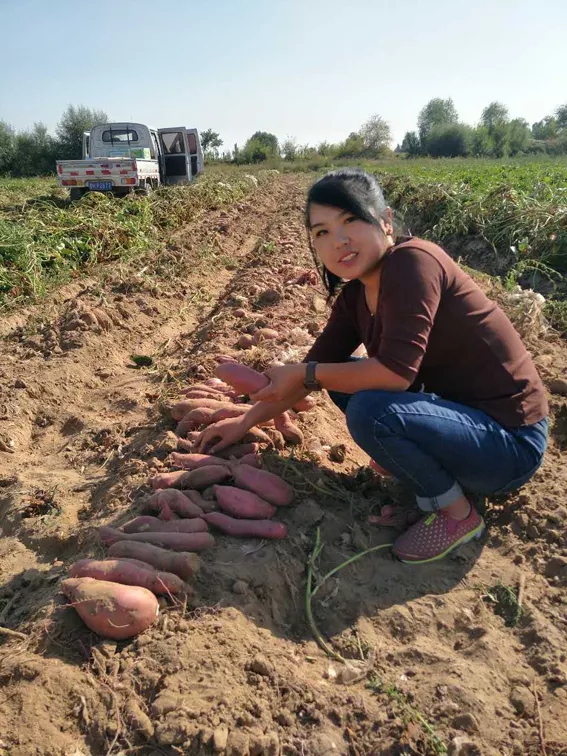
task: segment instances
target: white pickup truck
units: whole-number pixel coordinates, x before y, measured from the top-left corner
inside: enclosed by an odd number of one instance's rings
[[[77,200],[87,191],[111,192],[115,194],[124,194],[134,191],[147,193],[161,184],[188,184],[204,170],[203,154],[197,129],[181,127],[154,129],[139,123],[119,122],[95,125],[90,131],[83,134],[82,160],[60,160],[56,162],[59,186],[70,188],[71,200]]]

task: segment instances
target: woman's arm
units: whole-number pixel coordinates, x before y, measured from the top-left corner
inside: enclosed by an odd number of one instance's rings
[[[372,358],[343,363],[317,363],[315,378],[324,389],[352,394],[364,390],[375,390],[405,391],[410,386],[410,382],[383,365],[376,359]],[[290,407],[297,400],[293,395],[302,389],[305,378],[306,367],[305,363],[301,363],[268,369],[265,374],[270,380],[270,385],[250,397],[254,400],[263,403],[284,402]]]

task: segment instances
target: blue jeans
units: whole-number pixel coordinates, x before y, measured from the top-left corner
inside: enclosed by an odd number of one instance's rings
[[[413,490],[419,507],[425,511],[436,511],[449,505],[463,494],[463,490],[484,495],[500,494],[515,490],[528,481],[541,465],[547,444],[548,424],[547,418],[535,424],[514,429],[502,426],[481,410],[443,399],[435,394],[368,390],[350,395],[329,391],[331,399],[346,415],[347,426],[355,442],[378,464]]]

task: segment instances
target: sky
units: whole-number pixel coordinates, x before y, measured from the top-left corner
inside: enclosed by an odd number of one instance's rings
[[[0,118],[19,130],[41,121],[53,132],[63,111],[70,103],[105,110],[112,121],[133,120],[159,128],[180,125],[219,132],[225,150],[240,145],[257,129],[274,133],[281,140],[292,136],[301,144],[341,141],[376,113],[390,123],[395,146],[408,130],[415,130],[419,111],[432,97],[452,97],[461,120],[474,125],[487,104],[497,99],[508,107],[511,117],[524,117],[531,125],[567,102],[567,0],[391,0],[162,0],[153,3],[148,0],[0,0]]]

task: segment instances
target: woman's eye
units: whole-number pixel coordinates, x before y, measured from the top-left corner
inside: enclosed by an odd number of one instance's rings
[[[349,223],[358,220],[356,216],[349,216],[345,218],[345,223]]]
[[[326,230],[322,229],[320,229],[315,233],[315,237],[318,238],[322,235],[326,233]]]

